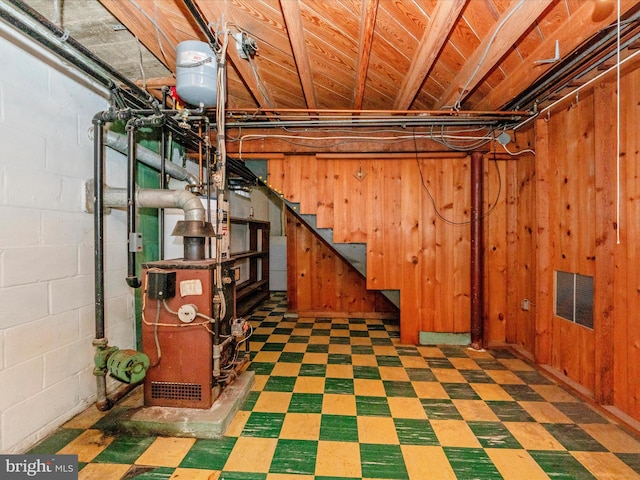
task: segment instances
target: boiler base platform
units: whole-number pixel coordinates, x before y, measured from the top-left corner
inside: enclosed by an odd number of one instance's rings
[[[102,419],[93,427],[107,432],[124,433],[147,436],[165,436],[210,439],[222,438],[236,413],[247,398],[254,383],[254,371],[245,371],[238,376],[231,385],[225,387],[209,409],[143,406],[143,386],[137,388],[117,405]]]

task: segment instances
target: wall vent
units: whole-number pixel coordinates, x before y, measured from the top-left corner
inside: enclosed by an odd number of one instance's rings
[[[574,273],[560,271],[556,271],[555,294],[555,314],[559,317],[581,325],[593,330],[593,300],[594,296],[593,277]]]

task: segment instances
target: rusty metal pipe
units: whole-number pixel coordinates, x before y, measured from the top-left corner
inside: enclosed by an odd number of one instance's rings
[[[471,338],[471,348],[478,350],[483,350],[484,316],[484,221],[482,214],[483,210],[483,156],[481,152],[473,151],[471,155],[471,222],[470,226],[471,234],[471,276],[470,280],[471,302],[471,324],[470,328]]]
[[[120,386],[114,391],[107,395],[100,396],[96,404],[97,409],[101,411],[107,411],[111,409],[117,402],[129,393],[139,385],[140,385],[140,381],[139,383],[125,384]]]

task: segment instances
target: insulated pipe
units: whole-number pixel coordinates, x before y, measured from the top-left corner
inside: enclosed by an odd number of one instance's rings
[[[161,171],[164,165],[165,173],[175,179],[186,182],[191,186],[196,187],[200,184],[197,176],[193,175],[184,168],[168,160],[162,161],[163,157],[140,145],[135,146],[136,160],[156,170]],[[129,149],[127,136],[122,135],[109,131],[106,135],[106,145],[123,154],[128,154]]]
[[[471,234],[471,277],[470,281],[471,299],[471,347],[475,350],[483,350],[484,310],[484,256],[483,233],[483,156],[481,152],[473,151],[471,155],[471,222],[470,226]]]

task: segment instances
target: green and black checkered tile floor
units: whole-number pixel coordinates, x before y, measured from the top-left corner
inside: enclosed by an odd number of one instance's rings
[[[285,318],[286,298],[277,293],[250,317],[254,329],[251,370],[256,373],[253,389],[222,440],[153,437],[111,436],[97,429],[102,414],[93,407],[69,422],[30,452],[79,454],[81,479],[293,480],[368,479],[505,479],[509,480],[640,479],[640,441],[528,364],[504,350],[477,352],[458,346],[400,346],[397,323],[361,318]]]

